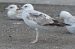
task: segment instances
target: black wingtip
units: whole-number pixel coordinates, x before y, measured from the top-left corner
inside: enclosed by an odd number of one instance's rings
[[[70,24],[60,23],[54,23],[50,24],[45,24],[42,26],[60,26],[58,27],[70,26]]]
[[[55,24],[53,23],[51,24],[45,24],[42,26],[55,26]]]

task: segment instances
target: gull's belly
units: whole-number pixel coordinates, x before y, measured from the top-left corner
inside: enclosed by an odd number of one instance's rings
[[[31,28],[37,28],[38,26],[38,24],[32,21],[24,19],[24,22]]]

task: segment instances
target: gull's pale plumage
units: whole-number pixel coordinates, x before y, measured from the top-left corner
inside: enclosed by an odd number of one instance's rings
[[[22,17],[24,21],[29,27],[34,29],[36,32],[36,39],[30,43],[36,43],[38,41],[39,35],[38,29],[46,29],[42,27],[44,26],[41,25],[52,23],[54,23],[53,19],[54,21],[55,19],[44,13],[34,10],[34,7],[30,4],[26,4],[22,6],[22,12],[23,10],[22,15]]]
[[[64,23],[69,24],[70,24],[70,26],[66,26],[67,30],[71,33],[75,33],[75,17],[70,14],[69,12],[65,11],[61,11],[60,15],[61,16],[59,17],[64,19]]]
[[[14,4],[10,5],[4,9],[7,9],[7,16],[11,19],[21,19],[21,18],[20,15],[21,17],[21,12],[23,11],[19,10],[17,9],[19,9],[17,5]]]

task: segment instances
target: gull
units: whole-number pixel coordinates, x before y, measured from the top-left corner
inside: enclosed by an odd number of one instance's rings
[[[64,19],[64,23],[69,24],[70,24],[70,26],[66,26],[67,30],[71,33],[75,33],[75,17],[73,16],[71,16],[73,15],[66,11],[61,11],[60,14],[60,18]]]
[[[5,8],[7,11],[7,16],[11,19],[21,19],[21,16],[20,18],[22,10],[19,10],[18,6],[14,4],[12,4]]]
[[[36,39],[31,42],[32,43],[36,43],[38,41],[39,35],[39,31],[37,30],[42,29],[47,29],[45,28],[44,28],[44,24],[53,24],[55,22],[59,23],[58,22],[58,21],[46,14],[38,11],[33,9],[35,8],[31,5],[33,4],[26,4],[21,7],[22,9],[22,13],[21,17],[22,17],[24,21],[28,26],[36,31]]]

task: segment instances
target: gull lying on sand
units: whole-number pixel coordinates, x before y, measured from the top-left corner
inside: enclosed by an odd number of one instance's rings
[[[64,23],[69,24],[70,24],[70,26],[66,26],[67,30],[71,33],[75,33],[75,16],[72,16],[69,12],[65,11],[61,11],[60,15],[61,16],[59,17],[64,19]]]
[[[37,42],[39,37],[39,33],[38,30],[41,29],[46,29],[42,27],[46,24],[53,24],[55,22],[59,23],[58,22],[58,21],[46,14],[38,11],[34,10],[34,7],[30,4],[26,4],[22,6],[22,16],[21,16],[26,24],[32,29],[34,29],[36,32],[36,39],[30,43],[36,43]]]
[[[8,10],[7,11],[7,16],[11,19],[23,19],[20,17],[21,15],[22,10],[19,10],[18,6],[14,4],[10,5],[4,9]]]

